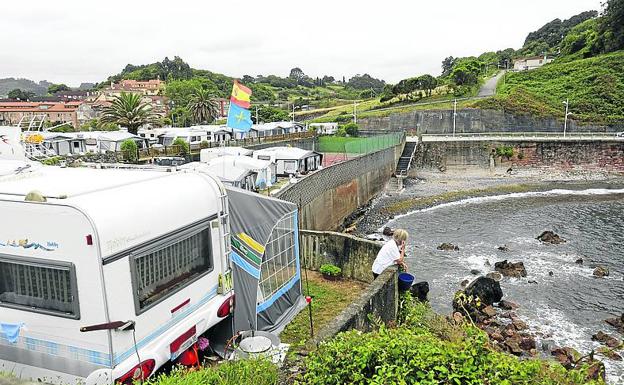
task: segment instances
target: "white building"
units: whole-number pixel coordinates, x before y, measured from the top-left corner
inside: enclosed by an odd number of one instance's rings
[[[550,63],[555,59],[547,57],[547,55],[540,56],[526,57],[516,58],[513,63],[513,70],[516,71],[532,70],[533,69],[538,68],[546,64]]]

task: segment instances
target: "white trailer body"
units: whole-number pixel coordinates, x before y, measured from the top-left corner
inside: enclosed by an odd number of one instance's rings
[[[211,176],[189,172],[169,173],[119,170],[69,169],[43,167],[34,171],[0,177],[0,310],[0,371],[57,384],[110,384],[116,381],[128,383],[136,376],[148,376],[165,363],[175,358],[203,333],[224,319],[222,309],[231,307],[231,289],[228,284],[229,232],[227,201],[223,185]],[[46,202],[25,201],[25,196],[35,189],[47,198]],[[134,331],[109,327],[117,321],[134,323]],[[108,323],[106,329],[81,332],[81,328]]]

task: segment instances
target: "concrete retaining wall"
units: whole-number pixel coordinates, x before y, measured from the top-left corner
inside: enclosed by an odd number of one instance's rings
[[[472,132],[561,132],[563,128],[563,120],[552,118],[538,118],[528,115],[516,115],[502,111],[475,109],[462,109],[457,111],[456,122],[456,133]],[[358,119],[360,130],[367,132],[404,130],[415,133],[418,129],[424,134],[452,133],[453,127],[453,110],[428,110],[393,114],[387,117]],[[582,125],[572,120],[568,120],[568,132],[586,131],[607,132],[614,132],[624,130],[623,126]]]
[[[333,230],[338,228],[347,216],[366,203],[385,188],[387,182],[394,171],[405,142],[399,145],[327,167],[308,176],[289,186],[277,194],[278,198],[289,201],[298,205],[300,210],[300,225],[301,229],[324,230]]]
[[[495,165],[509,165],[515,167],[551,167],[566,170],[590,170],[624,173],[624,141],[572,141],[539,142],[535,141],[519,142],[493,142],[489,141],[471,142],[432,142],[420,143],[417,148],[414,163],[417,168],[432,168],[437,169],[441,167],[450,168],[457,166],[471,166],[485,168],[489,168],[491,152],[500,146],[511,146],[514,150],[514,156],[510,159],[494,156]]]
[[[300,255],[303,266],[312,270],[318,270],[322,264],[330,263],[342,268],[343,277],[363,281],[370,283],[360,296],[327,326],[318,332],[311,344],[316,344],[334,336],[339,332],[355,328],[359,330],[367,331],[371,329],[378,320],[386,322],[396,319],[398,308],[398,298],[397,267],[389,268],[374,281],[371,270],[372,264],[382,244],[341,233],[300,230]]]

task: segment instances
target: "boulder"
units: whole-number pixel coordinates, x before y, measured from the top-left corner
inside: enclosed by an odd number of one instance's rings
[[[502,275],[498,272],[491,272],[487,274],[486,273],[486,277],[493,279],[496,281],[501,281],[502,279]]]
[[[512,321],[512,324],[516,330],[520,331],[528,329],[528,327],[526,323],[525,322],[518,319],[516,319]],[[527,350],[529,349],[524,349]]]
[[[597,341],[609,347],[609,348],[613,348],[617,347],[622,343],[618,339],[608,334],[601,331],[598,332],[592,336],[592,340]]]
[[[480,270],[476,269],[471,269],[471,271],[470,271],[472,275],[480,275],[482,272]]]
[[[582,265],[584,262],[583,258],[579,258],[574,262],[577,264],[578,264]]]
[[[437,248],[438,250],[447,251],[459,251],[459,247],[450,243],[441,243]]]
[[[460,285],[463,289],[464,288],[471,282],[467,279],[466,279],[464,280],[460,283]]]
[[[382,234],[386,236],[393,236],[394,232],[394,230],[389,227],[384,227],[383,230]]]
[[[410,291],[413,297],[417,299],[421,302],[425,302],[428,301],[429,284],[425,281],[424,281],[413,284],[412,287],[411,285]]]
[[[518,308],[520,306],[515,303],[510,301],[505,300],[501,300],[498,304],[499,308],[500,308],[504,310],[514,310]]]
[[[503,336],[500,332],[496,331],[494,331],[494,332],[490,334],[490,338],[496,341],[500,342],[504,341],[504,337]]]
[[[483,277],[478,277],[467,286],[465,290],[466,295],[470,296],[470,295],[479,297],[483,305],[488,306],[500,301],[503,297],[503,293],[499,283],[491,278]]]
[[[613,350],[606,347],[600,347],[595,351],[600,354],[609,359],[616,361],[620,361],[622,360],[622,356]]]
[[[551,231],[545,231],[537,237],[537,239],[544,243],[555,244],[559,244],[564,243],[567,241],[555,233]]]
[[[606,319],[605,322],[610,325],[617,329],[619,333],[624,334],[624,313],[619,317],[617,317]]]
[[[523,262],[509,262],[506,260],[495,263],[495,270],[500,273],[504,276],[509,277],[514,277],[518,278],[528,276],[525,268]]]
[[[525,336],[527,337],[523,337],[520,343],[520,347],[525,351],[530,351],[534,349],[536,349],[536,344],[535,339],[529,336]]]
[[[495,308],[490,305],[488,306],[487,306],[481,310],[485,315],[491,318],[492,317],[496,316],[497,313],[496,312]]]
[[[602,278],[608,276],[609,276],[609,271],[607,268],[600,266],[597,266],[593,272],[593,274],[595,277]]]
[[[605,367],[603,362],[595,360],[586,370],[586,379],[589,383],[589,381],[602,380],[603,383],[606,378],[606,372]]]
[[[499,251],[508,252],[509,250],[508,246],[506,245],[502,245],[497,248]]]

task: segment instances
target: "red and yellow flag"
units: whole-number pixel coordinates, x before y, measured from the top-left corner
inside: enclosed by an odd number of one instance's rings
[[[230,101],[240,107],[247,109],[250,107],[250,97],[252,93],[251,89],[248,88],[241,84],[236,81],[234,81],[231,98]]]

